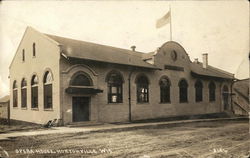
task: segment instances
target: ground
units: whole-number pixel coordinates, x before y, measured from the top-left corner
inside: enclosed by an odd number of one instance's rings
[[[114,129],[96,132],[61,134],[55,134],[35,136],[25,136],[13,138],[9,140],[0,140],[0,146],[9,153],[10,157],[82,157],[142,157],[146,158],[150,157],[189,158],[205,157],[208,158],[218,158],[223,157],[228,158],[247,157],[249,154],[249,128],[247,120],[229,121],[222,121],[198,122],[164,125],[139,127],[127,129]]]

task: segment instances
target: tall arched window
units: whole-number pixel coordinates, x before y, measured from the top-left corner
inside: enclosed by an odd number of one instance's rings
[[[35,75],[32,76],[31,85],[31,108],[38,108],[38,77]]]
[[[182,104],[183,103],[188,101],[188,84],[186,80],[184,79],[183,79],[179,81],[179,100]]]
[[[36,55],[36,44],[34,42],[32,46],[33,50],[33,57],[37,56]]]
[[[27,81],[24,79],[22,79],[21,86],[21,107],[23,108],[27,108]]]
[[[84,73],[80,72],[73,76],[70,84],[72,86],[90,86],[94,85],[92,83],[92,81],[88,75]]]
[[[137,101],[138,103],[142,103],[149,102],[149,83],[148,78],[144,75],[140,75],[142,76],[137,77],[136,81],[137,87]]]
[[[53,108],[52,101],[53,101],[52,88],[52,82],[53,80],[52,75],[50,71],[47,71],[44,76],[43,80],[44,86],[44,109],[49,109]]]
[[[123,95],[122,91],[123,91],[122,87],[123,83],[123,79],[122,75],[119,72],[114,71],[110,72],[107,76],[106,81],[107,79],[108,89],[108,103],[122,103],[123,101]]]
[[[209,85],[209,101],[215,101],[216,96],[215,98],[216,94],[215,96],[216,91],[214,90],[216,90],[216,86],[215,86],[214,82],[210,82]]]
[[[163,103],[170,103],[170,87],[171,83],[170,85],[170,80],[165,76],[161,78],[159,83],[160,85],[160,102]]]
[[[18,92],[16,79],[13,83],[13,107],[17,107],[18,105]]]
[[[203,100],[203,85],[201,81],[199,80],[198,79],[195,83],[195,98],[196,102],[199,102]]]

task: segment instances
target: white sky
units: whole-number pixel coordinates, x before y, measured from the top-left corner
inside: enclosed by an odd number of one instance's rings
[[[248,1],[174,1],[168,2],[160,1],[124,1],[122,2],[114,1],[93,2],[81,1],[3,1],[0,4],[0,97],[7,94],[9,90],[8,72],[8,68],[25,30],[26,26],[31,26],[41,32],[87,41],[118,47],[122,48],[129,49],[131,45],[136,45],[138,51],[147,52],[153,51],[169,40],[169,24],[157,30],[155,26],[157,20],[167,13],[171,3],[172,17],[173,40],[181,44],[185,49],[189,55],[191,60],[198,57],[201,62],[201,53],[208,53],[208,60],[209,64],[235,74],[240,79],[249,77],[248,55],[249,49],[249,5]]]

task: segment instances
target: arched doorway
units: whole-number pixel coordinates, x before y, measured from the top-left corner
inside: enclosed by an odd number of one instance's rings
[[[80,96],[73,96],[72,99],[72,121],[74,122],[87,121],[91,120],[89,119],[90,113],[90,97],[88,96],[82,96],[83,93],[82,92],[78,94]],[[93,86],[93,83],[89,75],[83,72],[79,72],[75,74],[74,74],[71,79],[70,84],[71,87],[84,88]]]
[[[223,102],[224,110],[229,110],[229,91],[228,86],[224,85],[223,88],[222,97],[223,95]]]

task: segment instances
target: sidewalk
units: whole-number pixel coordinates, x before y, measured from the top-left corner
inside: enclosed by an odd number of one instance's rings
[[[17,131],[9,133],[0,134],[0,140],[7,140],[11,138],[11,137],[30,136],[44,135],[51,134],[60,134],[77,133],[84,132],[82,133],[97,132],[102,132],[116,129],[129,129],[143,127],[145,128],[154,126],[165,125],[170,125],[186,123],[199,122],[221,121],[226,120],[230,121],[231,120],[246,120],[249,118],[245,117],[237,117],[233,118],[225,118],[207,119],[203,119],[187,120],[169,121],[165,122],[137,123],[122,124],[118,125],[112,124],[106,124],[93,126],[77,127],[53,127],[48,130],[48,129],[33,131],[29,131],[23,132]]]

